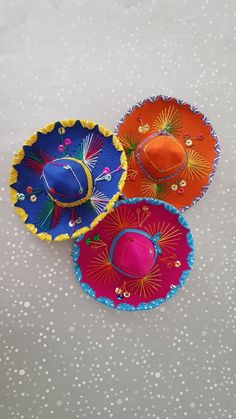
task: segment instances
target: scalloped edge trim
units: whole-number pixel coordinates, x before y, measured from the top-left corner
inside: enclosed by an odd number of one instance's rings
[[[73,264],[76,279],[80,284],[82,289],[91,297],[97,301],[111,308],[116,309],[123,311],[136,311],[149,310],[155,308],[159,306],[163,303],[171,299],[184,285],[189,275],[194,263],[194,243],[192,234],[189,226],[186,220],[175,207],[163,201],[158,200],[151,198],[142,198],[131,198],[116,202],[114,209],[120,205],[125,204],[130,204],[137,203],[144,200],[150,204],[158,206],[161,205],[169,212],[178,215],[178,220],[180,224],[188,230],[186,237],[187,242],[190,248],[189,252],[186,259],[190,270],[183,271],[179,279],[179,284],[173,288],[167,293],[165,298],[161,298],[153,300],[148,303],[139,302],[138,306],[134,306],[130,304],[124,303],[118,304],[116,307],[112,300],[103,296],[97,297],[95,291],[85,282],[81,282],[82,278],[82,273],[77,261],[80,253],[80,249],[78,244],[84,237],[84,235],[80,236],[75,242],[73,248],[72,254]]]
[[[121,151],[120,161],[122,169],[124,170],[118,183],[118,192],[115,193],[108,203],[104,212],[100,214],[87,226],[80,229],[75,232],[70,237],[68,233],[58,235],[53,239],[51,235],[46,232],[37,233],[37,227],[33,224],[26,223],[28,217],[28,213],[23,208],[15,207],[16,212],[31,233],[42,240],[53,241],[62,241],[76,238],[79,236],[84,234],[98,224],[107,214],[112,208],[119,197],[123,189],[127,175],[127,158],[121,143],[115,135],[110,130],[103,126],[91,121],[82,119],[83,120],[74,119],[58,120],[58,122],[64,127],[73,127],[77,121],[80,122],[81,126],[91,130],[97,125],[99,131],[104,137],[108,137],[112,136],[112,142],[117,151]],[[13,159],[10,171],[9,183],[10,189],[10,198],[13,205],[17,202],[17,191],[11,186],[18,181],[18,170],[13,166],[20,163],[23,159],[25,154],[24,152],[23,145],[31,146],[38,140],[37,132],[28,137],[21,148]],[[56,122],[54,122],[46,125],[42,128],[37,131],[44,134],[52,132],[55,127]]]
[[[199,195],[194,198],[190,205],[187,205],[179,209],[180,212],[183,212],[195,205],[205,194],[209,187],[215,174],[217,168],[221,150],[220,149],[219,139],[211,123],[207,117],[200,111],[194,106],[183,100],[175,98],[170,96],[160,95],[154,95],[146,98],[138,102],[129,108],[122,116],[118,121],[118,123],[114,130],[114,134],[117,135],[119,128],[124,122],[126,117],[131,114],[134,110],[143,106],[147,101],[152,103],[158,100],[168,101],[173,100],[179,105],[184,105],[188,107],[192,113],[196,114],[200,114],[202,116],[202,120],[205,125],[210,127],[210,134],[215,141],[214,150],[216,155],[212,163],[212,168],[211,172],[208,177],[208,182],[202,188]]]

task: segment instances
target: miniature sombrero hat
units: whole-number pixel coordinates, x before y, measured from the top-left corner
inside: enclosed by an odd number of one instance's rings
[[[30,137],[19,151],[14,159],[10,177],[11,197],[17,212],[31,232],[41,239],[59,241],[76,237],[96,225],[112,207],[114,203],[118,198],[125,182],[127,164],[125,154],[119,141],[109,130],[92,122],[83,120],[63,120],[46,126]]]
[[[115,131],[125,150],[128,160],[128,173],[126,182],[123,192],[127,198],[138,196],[155,198],[163,200],[183,211],[197,202],[207,190],[215,171],[219,157],[219,145],[217,136],[209,120],[194,107],[180,100],[165,96],[159,96],[146,99],[133,106],[121,119]]]
[[[145,198],[136,198],[118,201],[110,213],[93,230],[78,238],[74,245],[73,257],[75,274],[83,289],[92,297],[98,301],[114,308],[131,311],[151,309],[156,307],[173,296],[182,286],[188,276],[193,263],[193,241],[191,232],[185,219],[173,206],[162,201]]]

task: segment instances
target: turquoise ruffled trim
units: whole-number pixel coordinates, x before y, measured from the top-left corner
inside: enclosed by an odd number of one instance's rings
[[[145,201],[150,204],[158,206],[160,205],[164,206],[165,209],[171,213],[179,215],[178,220],[182,226],[188,230],[186,237],[187,242],[191,250],[190,251],[187,256],[187,262],[189,269],[182,272],[179,281],[179,285],[174,286],[167,294],[165,298],[161,298],[153,300],[148,303],[141,302],[137,307],[130,304],[122,303],[116,306],[113,301],[108,298],[104,297],[97,297],[95,292],[86,282],[81,282],[82,278],[82,273],[79,267],[77,262],[79,255],[80,251],[78,243],[83,239],[84,235],[81,236],[75,241],[72,254],[75,274],[76,278],[85,292],[97,301],[109,307],[118,309],[124,311],[134,311],[149,310],[155,308],[159,306],[166,301],[170,300],[184,285],[192,267],[194,262],[194,243],[190,228],[185,218],[181,215],[177,209],[168,203],[150,198],[132,198],[115,202],[114,208],[124,203],[131,204],[139,203],[141,201]]]
[[[81,286],[83,289],[90,297],[95,298],[96,298],[96,295],[94,291],[87,283],[81,282]]]
[[[112,308],[115,308],[115,305],[113,301],[105,297],[99,297],[95,299],[97,300],[97,301],[106,305]]]

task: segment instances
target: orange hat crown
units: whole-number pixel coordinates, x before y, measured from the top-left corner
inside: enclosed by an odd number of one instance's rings
[[[147,177],[154,181],[163,182],[175,177],[183,170],[187,162],[185,150],[181,143],[174,137],[166,132],[160,131],[161,132],[156,132],[148,136],[145,140],[141,142],[137,149],[137,158],[140,168]]]

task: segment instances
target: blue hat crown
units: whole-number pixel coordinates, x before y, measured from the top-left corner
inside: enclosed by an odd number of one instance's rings
[[[62,157],[64,158],[59,158],[47,163],[44,167],[42,174],[42,178],[45,189],[50,198],[56,202],[59,206],[77,206],[89,199],[92,187],[92,177],[88,168],[83,162],[77,159],[68,157]]]

